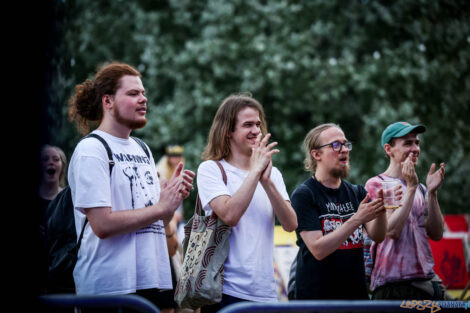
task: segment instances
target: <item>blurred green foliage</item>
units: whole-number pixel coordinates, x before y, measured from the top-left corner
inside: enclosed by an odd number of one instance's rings
[[[283,174],[289,193],[308,176],[303,167],[302,141],[306,133],[317,124],[331,122],[340,124],[353,145],[350,182],[364,184],[368,178],[385,170],[388,162],[380,146],[380,134],[388,124],[400,120],[425,124],[428,129],[422,136],[422,151],[418,172],[422,183],[432,162],[446,162],[446,180],[439,193],[441,208],[446,213],[468,212],[470,200],[469,124],[470,108],[470,2],[464,0],[442,1],[433,0],[359,1],[319,0],[312,1],[224,0],[195,1],[183,0],[154,1],[150,0],[123,1],[63,0],[55,5],[56,29],[53,52],[50,58],[49,117],[47,121],[52,143],[63,147],[69,158],[80,136],[67,118],[67,102],[75,85],[92,76],[99,65],[110,60],[128,62],[141,71],[149,100],[148,125],[135,133],[149,144],[157,161],[163,154],[166,143],[177,142],[185,146],[186,167],[196,171],[213,117],[221,101],[231,93],[249,92],[265,106],[269,130],[281,151],[273,160]],[[195,195],[185,202],[186,218],[193,212]]]

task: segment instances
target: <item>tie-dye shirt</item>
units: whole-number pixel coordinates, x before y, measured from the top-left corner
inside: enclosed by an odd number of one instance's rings
[[[422,184],[416,191],[411,210],[409,216],[404,225],[399,238],[396,240],[386,237],[384,241],[378,245],[374,256],[375,260],[375,264],[372,272],[370,289],[374,290],[378,287],[388,283],[411,280],[426,278],[432,278],[434,274],[433,270],[434,262],[425,226],[425,221],[427,213],[426,189]],[[384,180],[396,180],[401,183],[403,192],[406,190],[406,182],[402,179],[395,178],[383,174],[370,178],[366,183],[365,187],[372,199],[376,198],[377,191],[381,188],[381,182]],[[374,251],[377,244],[374,241],[371,247],[371,251]],[[387,212],[387,217],[390,217],[391,212]]]

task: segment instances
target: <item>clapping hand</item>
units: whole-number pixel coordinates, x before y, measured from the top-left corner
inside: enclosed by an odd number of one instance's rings
[[[432,164],[429,171],[427,176],[426,183],[428,190],[428,192],[432,193],[437,191],[437,190],[443,182],[445,174],[445,165],[444,163],[440,163],[440,167],[437,171],[436,169],[436,165],[437,164],[433,163]]]
[[[272,168],[272,155],[280,151],[277,149],[273,149],[277,144],[277,142],[273,142],[268,145],[268,141],[271,136],[269,133],[261,140],[262,134],[260,133],[257,137],[254,145],[252,148],[252,154],[250,160],[250,164],[251,168],[255,170],[261,174],[260,180],[264,176],[265,170],[269,167],[270,163]],[[265,174],[270,174],[270,170]]]

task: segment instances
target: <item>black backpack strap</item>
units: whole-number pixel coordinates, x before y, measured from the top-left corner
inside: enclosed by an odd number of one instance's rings
[[[146,144],[139,138],[132,136],[130,137],[133,138],[142,148],[146,154],[149,159],[150,159],[150,153]]]
[[[81,243],[84,233],[85,228],[87,223],[88,223],[88,219],[86,218],[85,217],[85,221],[80,234],[77,244],[77,252],[80,249]]]
[[[98,139],[104,146],[107,152],[108,157],[109,161],[109,165],[110,175],[111,175],[113,167],[114,167],[115,163],[113,159],[112,152],[109,146],[105,140],[102,137],[95,133],[91,133],[86,136],[83,139],[90,137],[92,137]]]

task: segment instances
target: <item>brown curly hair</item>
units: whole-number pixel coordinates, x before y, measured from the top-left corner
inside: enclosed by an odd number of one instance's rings
[[[113,62],[101,66],[93,79],[86,79],[83,83],[75,85],[75,92],[69,101],[69,106],[68,115],[71,122],[76,121],[78,130],[82,135],[89,133],[92,125],[99,124],[103,117],[102,99],[104,95],[114,95],[120,86],[120,80],[122,76],[128,75],[141,77],[141,74],[133,67],[124,63]]]

